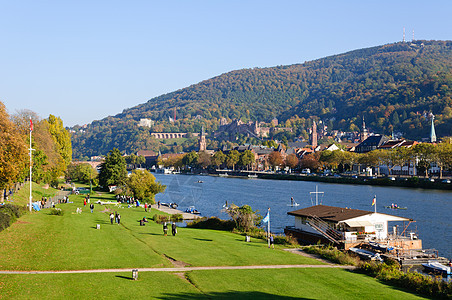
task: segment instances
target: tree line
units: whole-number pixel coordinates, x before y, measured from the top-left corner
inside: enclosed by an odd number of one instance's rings
[[[445,141],[437,144],[421,143],[409,148],[401,147],[387,150],[379,149],[365,153],[359,153],[341,150],[336,150],[332,151],[328,150],[305,154],[300,158],[294,153],[286,155],[279,151],[275,150],[269,153],[265,160],[260,162],[263,169],[271,168],[275,170],[287,167],[293,171],[299,171],[303,169],[309,169],[315,172],[327,170],[334,172],[340,172],[351,171],[354,165],[360,165],[374,168],[379,174],[380,166],[387,166],[389,173],[392,174],[395,167],[411,166],[417,168],[418,173],[428,177],[428,170],[433,166],[439,167],[439,176],[441,179],[443,171],[452,169],[452,145],[450,141]],[[257,170],[257,162],[255,158],[255,154],[250,150],[246,150],[242,152],[235,150],[231,150],[226,154],[221,151],[218,151],[211,155],[206,152],[197,152],[193,151],[186,154],[181,154],[164,160],[160,157],[156,164],[166,167],[173,167],[181,169],[194,168],[202,168],[200,169],[226,167],[235,170],[239,169],[246,170]]]
[[[0,102],[0,202],[2,202],[6,190],[13,188],[17,183],[22,182],[29,177],[29,158],[28,151],[30,143],[30,129],[32,129],[32,170],[33,174],[32,179],[36,182],[45,182],[56,186],[58,181],[58,177],[63,176],[66,169],[72,158],[72,147],[70,133],[64,128],[62,120],[58,117],[51,115],[46,119],[42,119],[34,112],[27,110],[20,111],[13,115],[9,115],[4,104]]]

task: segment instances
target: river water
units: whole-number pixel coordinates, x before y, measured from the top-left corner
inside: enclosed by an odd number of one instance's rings
[[[452,258],[452,192],[448,191],[415,189],[361,185],[353,185],[298,181],[248,179],[187,175],[171,175],[155,174],[158,181],[167,186],[165,193],[156,195],[156,201],[177,203],[181,211],[190,206],[194,206],[200,211],[202,216],[216,216],[222,219],[228,219],[228,215],[221,210],[226,202],[240,206],[246,204],[251,206],[253,210],[258,210],[263,217],[270,207],[270,217],[271,231],[277,233],[283,233],[284,227],[290,225],[294,225],[294,217],[287,215],[287,212],[311,206],[316,203],[315,194],[309,194],[317,189],[324,194],[318,194],[318,201],[325,205],[373,211],[372,200],[376,195],[377,212],[390,214],[413,219],[417,222],[409,226],[409,230],[417,230],[419,238],[423,240],[423,249],[437,249],[440,256]],[[407,210],[394,210],[383,208],[397,202],[399,207],[407,207]],[[300,205],[296,207],[289,206],[291,196]]]

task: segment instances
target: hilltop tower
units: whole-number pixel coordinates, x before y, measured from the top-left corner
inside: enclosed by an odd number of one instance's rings
[[[368,138],[368,131],[365,125],[364,115],[363,118],[362,130],[360,134],[360,142],[362,142]]]
[[[202,125],[202,130],[199,137],[199,151],[206,151],[206,142],[204,130],[204,128]]]
[[[317,138],[317,126],[315,120],[313,121],[312,130],[311,141],[312,149],[318,148],[317,147],[318,143]]]
[[[437,141],[436,132],[435,134],[434,119],[434,115],[432,115],[431,122],[431,129],[430,138],[430,142],[433,143]]]

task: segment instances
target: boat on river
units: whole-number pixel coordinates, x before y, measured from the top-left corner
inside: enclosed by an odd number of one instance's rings
[[[300,204],[294,201],[293,197],[292,196],[290,204],[287,205],[291,207],[296,207],[300,205]]]
[[[394,247],[389,246],[381,244],[376,242],[371,242],[370,240],[369,244],[372,248],[379,251],[384,252],[384,253],[389,251],[394,250]]]
[[[382,262],[383,262],[383,260],[378,253],[376,253],[366,250],[352,247],[348,249],[362,258],[370,260],[376,260]]]
[[[184,211],[187,213],[195,214],[199,215],[201,213],[194,207],[196,206],[190,206]]]
[[[406,207],[391,206],[384,206],[384,208],[391,209],[396,209],[405,210],[408,208]]]
[[[444,265],[435,260],[431,260],[427,262],[429,263],[423,263],[422,265],[427,272],[440,274],[445,275],[452,275],[452,272],[451,267]]]

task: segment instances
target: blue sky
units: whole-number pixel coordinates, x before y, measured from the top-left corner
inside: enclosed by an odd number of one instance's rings
[[[452,40],[452,1],[236,1],[143,1],[99,1],[20,1],[0,0],[0,99],[6,106],[11,115],[21,109],[33,110],[45,119],[50,114],[62,117],[65,126],[81,125],[115,114],[160,95],[171,92],[236,69],[294,64],[362,48],[400,41],[405,26],[407,40],[411,40],[414,29],[415,39],[438,40]]]

